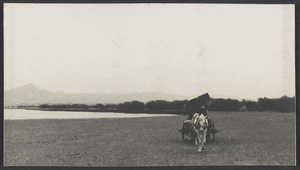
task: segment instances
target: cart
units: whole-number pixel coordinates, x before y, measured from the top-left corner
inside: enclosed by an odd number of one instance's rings
[[[188,102],[184,107],[184,108],[189,116],[189,118],[191,118],[191,114],[198,113],[202,112],[201,111],[201,107],[205,105],[207,107],[209,104],[210,97],[208,93],[206,93],[198,97],[188,101]],[[183,122],[182,129],[179,130],[180,133],[181,131],[182,137],[182,141],[186,140],[185,139],[185,136],[189,136],[191,138],[189,139],[194,139],[196,136],[196,134],[193,129],[190,122],[192,120],[184,120]],[[214,141],[215,139],[215,135],[218,131],[215,128],[215,121],[210,119],[208,119],[208,126],[206,139]]]
[[[179,130],[180,133],[181,131],[182,137],[182,141],[185,141],[185,137],[187,136],[191,139],[194,139],[196,136],[196,132],[195,134],[194,130],[191,125],[187,123],[184,120],[183,122],[182,129]],[[207,134],[206,139],[209,140],[214,141],[215,139],[215,135],[217,131],[215,129],[215,121],[210,119],[208,119],[209,125],[207,128]]]

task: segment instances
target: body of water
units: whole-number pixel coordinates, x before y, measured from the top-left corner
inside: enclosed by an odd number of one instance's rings
[[[144,117],[148,117],[169,116],[177,116],[173,114],[152,114],[136,113],[132,114],[128,113],[123,113],[103,112],[82,112],[62,111],[46,111],[34,110],[14,109],[4,109],[4,120],[14,120],[35,119],[81,119],[102,118],[123,118]]]

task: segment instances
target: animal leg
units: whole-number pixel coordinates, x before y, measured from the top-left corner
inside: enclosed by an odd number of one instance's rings
[[[199,144],[198,135],[199,137],[199,133],[194,127],[194,131],[196,135],[194,139],[195,139],[195,145],[198,145]]]
[[[202,152],[203,150],[203,141],[201,137],[202,135],[203,134],[199,135],[198,140],[199,138],[199,147],[198,152]]]
[[[198,152],[202,152],[203,151],[202,144],[199,144],[199,147]]]
[[[203,139],[204,137],[203,141],[204,145],[206,142],[206,138],[207,130],[206,128],[203,132]]]

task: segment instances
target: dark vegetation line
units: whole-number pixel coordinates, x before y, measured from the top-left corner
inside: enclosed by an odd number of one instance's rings
[[[58,111],[78,111],[101,112],[114,112],[137,113],[161,113],[168,114],[166,113],[179,114],[184,114],[186,110],[182,110],[184,104],[186,104],[189,100],[175,100],[171,102],[163,100],[158,100],[145,103],[138,101],[125,102],[118,104],[103,104],[99,103],[94,105],[76,104],[44,104],[37,106],[19,106],[16,108],[35,109],[39,110]],[[259,98],[258,101],[244,100],[240,101],[232,99],[212,99],[208,108],[209,111],[257,111],[290,112],[295,112],[295,97],[290,97],[284,96],[280,98]]]

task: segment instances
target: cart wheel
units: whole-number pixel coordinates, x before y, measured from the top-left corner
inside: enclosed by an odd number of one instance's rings
[[[184,127],[185,129],[184,125],[183,125],[181,133],[182,133],[182,141],[184,141]]]
[[[215,130],[214,121],[212,121],[212,131],[213,139],[211,140],[215,141]]]

